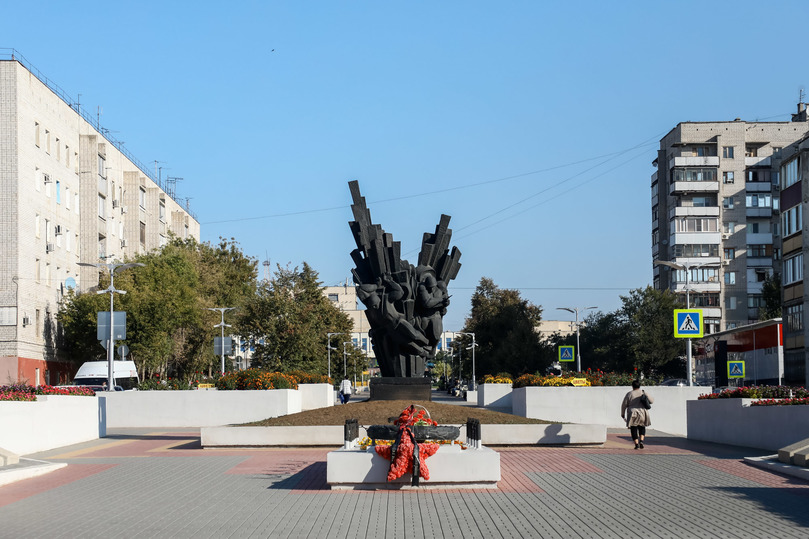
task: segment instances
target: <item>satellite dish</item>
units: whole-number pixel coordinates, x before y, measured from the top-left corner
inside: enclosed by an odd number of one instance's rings
[[[72,277],[68,277],[65,281],[65,287],[70,290],[72,290],[76,289],[76,282],[74,278]]]

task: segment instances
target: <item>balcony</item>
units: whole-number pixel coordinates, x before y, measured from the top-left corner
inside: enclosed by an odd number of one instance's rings
[[[721,285],[717,278],[717,280],[713,282],[689,282],[688,289],[691,293],[706,293],[710,292],[717,293],[721,291]],[[683,282],[674,282],[672,290],[677,293],[686,293],[686,284]]]
[[[669,169],[676,167],[719,167],[719,156],[689,156],[687,157],[673,157],[669,159]]]
[[[745,166],[748,167],[754,166],[763,167],[767,167],[771,166],[771,157],[745,157]]]
[[[676,217],[690,216],[697,217],[718,217],[720,212],[719,206],[677,206],[669,210],[669,219],[672,219]]]
[[[719,181],[679,181],[677,182],[673,182],[670,186],[670,194],[673,195],[683,193],[701,193],[705,192],[716,193],[719,191]]]
[[[746,244],[751,245],[773,245],[773,233],[746,233]]]
[[[762,267],[771,268],[773,264],[772,257],[754,257],[748,256],[746,260],[747,260],[747,267]]]
[[[768,218],[772,217],[772,207],[747,207],[746,210],[746,216],[749,218],[764,217]]]
[[[768,193],[772,191],[772,183],[768,182],[747,182],[745,186],[747,192],[766,192]]]
[[[721,244],[721,232],[678,232],[670,235],[670,245],[683,244]]]

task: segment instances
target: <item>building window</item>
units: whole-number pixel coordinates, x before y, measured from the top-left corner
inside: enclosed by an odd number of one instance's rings
[[[718,244],[675,244],[672,249],[674,257],[719,257],[719,248]]]
[[[745,157],[757,157],[758,155],[758,147],[749,145],[747,145],[745,149]]]
[[[753,309],[758,309],[766,306],[762,295],[754,294],[750,294],[752,295],[748,295],[747,304],[748,308]]]
[[[61,160],[61,158],[60,139],[58,137],[55,139],[56,149],[56,160],[59,161]]]
[[[38,257],[35,261],[35,278],[36,282],[40,282],[41,280],[41,261]]]
[[[722,156],[723,158],[730,159],[734,158],[734,147],[732,146],[724,146],[722,152]]]
[[[165,204],[164,202],[160,202],[159,207],[159,221],[161,222],[165,222]]]
[[[35,145],[40,148],[40,135],[41,131],[40,124],[37,122],[35,122]]]
[[[691,298],[692,306],[700,308],[711,307],[720,307],[719,293],[692,293]]]
[[[79,193],[75,193],[74,196],[74,210],[76,214],[79,214]]]
[[[105,198],[101,195],[99,195],[98,198],[98,217],[104,219],[106,218],[105,211],[106,206],[106,202]]]
[[[707,217],[685,217],[677,219],[676,225],[677,229],[677,232],[718,232],[718,219]]]
[[[733,234],[735,231],[735,227],[736,223],[731,221],[729,222],[725,222],[723,225],[723,232],[727,234]]]
[[[65,148],[65,163],[66,167],[70,168],[70,147],[66,145]]]
[[[41,218],[39,214],[35,214],[35,237],[40,239],[41,235]]]
[[[724,275],[724,283],[727,285],[732,285],[736,283],[736,272],[732,271],[726,271]]]
[[[692,148],[692,156],[699,156],[699,157],[716,155],[712,151],[710,146],[696,146]]]
[[[724,248],[724,259],[727,260],[731,260],[735,258],[735,248]]]
[[[799,180],[798,159],[796,158],[781,166],[782,190],[798,182]]]
[[[673,170],[673,181],[678,182],[682,181],[695,182],[701,182],[708,181],[712,182],[716,181],[717,175],[716,169],[712,168],[684,168],[682,169],[678,168]]]
[[[65,234],[65,248],[67,252],[71,252],[71,239],[72,237],[70,233],[69,229],[66,229]]]
[[[753,244],[751,245],[747,245],[747,254],[748,258],[766,258],[771,256],[772,252],[772,245],[766,244]]]
[[[692,268],[689,273],[689,282],[693,283],[696,282],[718,282],[718,269],[714,268]],[[683,270],[676,270],[673,275],[674,282],[682,283],[686,282],[686,272]]]
[[[725,302],[725,308],[729,310],[735,310],[737,307],[738,302],[736,296],[727,296]]]
[[[106,173],[105,158],[101,155],[99,153],[98,158],[98,175],[103,178],[106,178]]]
[[[783,260],[783,285],[789,285],[802,281],[803,277],[803,254],[799,252],[799,254]]]
[[[51,136],[50,132],[46,128],[45,133],[45,139],[46,153],[49,154],[51,153]]]
[[[752,222],[748,223],[749,232],[752,233],[759,233],[759,229],[760,227],[758,222]]]
[[[56,198],[56,202],[57,204],[61,204],[61,183],[58,179],[55,184]]]
[[[786,237],[802,231],[802,203],[785,211],[781,215],[781,226],[784,237]]]
[[[139,191],[139,203],[140,207],[145,209],[146,203],[146,191],[145,189],[141,187]]]
[[[338,302],[338,294],[334,294],[330,293],[329,295],[328,293],[328,299],[333,302]]]
[[[734,207],[734,197],[723,197],[723,208],[726,209],[733,209]]]
[[[138,224],[140,225],[139,230],[139,239],[141,246],[145,246],[146,242],[146,225],[143,221]]]
[[[723,172],[723,183],[726,184],[733,184],[734,182],[734,172],[730,171],[727,171]]]
[[[746,204],[747,208],[772,208],[772,196],[769,194],[747,194],[746,197]]]
[[[803,314],[803,303],[795,305],[788,306],[785,308],[786,314],[786,331],[791,333],[796,332],[803,331],[804,327]]]
[[[65,205],[67,210],[71,210],[71,196],[70,192],[69,187],[65,187]]]

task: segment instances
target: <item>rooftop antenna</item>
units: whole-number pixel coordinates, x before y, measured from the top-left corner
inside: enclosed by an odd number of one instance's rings
[[[181,181],[184,179],[181,177],[172,177],[168,176],[166,183],[166,192],[171,198],[175,198],[176,184],[177,181]]]
[[[183,198],[185,202],[185,209],[190,212],[190,200],[194,197],[183,197]]]
[[[799,92],[799,103],[803,103],[804,101],[805,94],[804,87],[800,87]]]
[[[102,114],[103,110],[101,106],[97,106],[97,125],[100,131],[100,117]]]

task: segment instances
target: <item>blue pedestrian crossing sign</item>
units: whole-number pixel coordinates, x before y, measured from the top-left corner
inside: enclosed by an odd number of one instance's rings
[[[558,362],[570,362],[574,361],[575,351],[575,347],[571,345],[572,346],[559,346],[558,353],[559,351],[559,357]]]
[[[727,361],[728,374],[728,378],[745,378],[745,361]]]
[[[699,338],[703,337],[703,318],[701,309],[674,309],[674,338]]]

